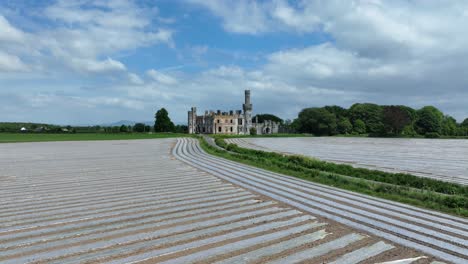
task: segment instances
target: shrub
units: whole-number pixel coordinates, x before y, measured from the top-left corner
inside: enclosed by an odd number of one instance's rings
[[[428,132],[430,133],[426,133],[425,136],[427,138],[440,138],[440,134],[436,132]]]
[[[251,129],[250,127],[250,135],[254,135],[253,136],[257,135],[257,131],[256,128],[252,127]]]

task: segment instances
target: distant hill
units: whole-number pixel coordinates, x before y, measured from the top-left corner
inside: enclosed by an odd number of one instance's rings
[[[138,121],[124,120],[120,120],[120,121],[112,123],[102,124],[99,125],[102,126],[108,126],[106,127],[113,126],[122,126],[120,125],[132,126],[137,123],[143,123],[147,125],[153,126],[154,125],[154,121]],[[185,125],[188,123],[184,122],[174,122],[175,125]]]
[[[143,123],[147,125],[154,125],[154,121],[137,121],[125,120],[121,120],[119,121],[111,123],[101,124],[99,125],[102,126],[108,126],[106,127],[113,126],[122,126],[120,125],[132,126],[136,124],[137,123]]]

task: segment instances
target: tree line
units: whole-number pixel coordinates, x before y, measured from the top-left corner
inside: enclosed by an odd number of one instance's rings
[[[299,113],[297,118],[291,123],[291,127],[299,133],[309,133],[320,136],[328,136],[340,134],[352,134],[359,135],[366,134],[372,136],[406,136],[410,137],[419,136],[431,137],[450,136],[468,136],[468,118],[461,123],[459,123],[452,117],[443,113],[438,109],[432,106],[426,106],[417,110],[407,106],[397,105],[380,105],[368,103],[358,103],[353,105],[348,109],[338,106],[332,106],[305,108]]]
[[[443,113],[438,109],[432,106],[426,106],[417,110],[407,106],[399,105],[380,105],[369,103],[358,103],[353,105],[348,109],[338,106],[313,107],[303,109],[293,121],[285,120],[271,114],[260,114],[252,119],[261,122],[269,120],[281,123],[282,130],[291,133],[307,133],[319,136],[348,135],[394,136],[415,137],[419,136],[432,137],[445,137],[468,136],[468,118],[459,123],[452,117]],[[171,120],[168,112],[164,107],[155,112],[155,121],[153,127],[143,123],[137,123],[132,126],[127,125],[115,126],[63,126],[29,123],[0,123],[0,132],[19,132],[24,126],[28,132],[45,133],[137,133],[160,132],[187,133],[189,128],[185,125],[175,125]]]
[[[0,122],[0,133],[15,133],[19,132],[26,133],[144,133],[155,132],[188,133],[188,127],[185,125],[175,125],[170,119],[169,114],[165,108],[162,108],[155,113],[155,121],[153,126],[142,123],[137,123],[133,125],[107,126],[102,126],[98,125],[92,126],[63,126],[39,123]]]

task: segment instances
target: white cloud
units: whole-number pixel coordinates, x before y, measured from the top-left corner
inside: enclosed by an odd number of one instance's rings
[[[93,1],[89,0],[77,1],[66,1],[62,0],[54,3],[43,10],[43,18],[51,25],[49,26],[26,33],[14,27],[5,17],[0,15],[0,50],[21,58],[28,57],[30,62],[36,64],[35,69],[50,69],[57,66],[59,71],[64,71],[62,65],[80,73],[101,73],[125,70],[125,66],[121,62],[108,58],[119,56],[123,53],[132,51],[139,48],[159,44],[166,44],[170,46],[174,46],[172,38],[173,31],[164,27],[158,27],[152,23],[153,17],[158,15],[151,9],[141,7],[132,1],[111,0],[107,1]]]
[[[276,1],[276,5],[272,8],[271,15],[273,19],[277,19],[279,23],[284,24],[287,28],[292,28],[300,32],[310,32],[318,30],[317,26],[319,25],[321,21],[320,17],[314,14],[306,4],[301,4],[300,6],[302,10],[298,10],[294,8],[284,1]]]
[[[220,67],[209,70],[204,74],[210,76],[215,76],[225,78],[242,78],[244,75],[244,70],[241,68],[237,66],[220,66]]]
[[[240,1],[188,0],[188,2],[204,7],[222,19],[225,30],[236,33],[255,34],[269,32],[295,31],[300,32],[324,32],[332,35],[338,47],[355,51],[365,56],[371,57],[396,56],[400,57],[415,56],[435,56],[429,52],[437,51],[443,54],[464,49],[468,43],[468,35],[465,27],[455,25],[466,25],[468,21],[468,3],[464,1],[455,1],[445,2],[418,0],[414,1],[397,0],[393,1],[355,0],[349,1],[333,0],[321,1],[317,0],[296,2],[281,0],[271,2],[253,1]]]
[[[130,83],[135,85],[139,85],[144,84],[144,82],[138,75],[133,73],[129,73],[128,76]]]
[[[72,58],[69,62],[70,66],[76,70],[81,72],[88,73],[94,73],[96,74],[122,71],[126,71],[126,68],[124,64],[118,61],[108,58],[105,60],[100,61]]]
[[[225,30],[229,32],[245,34],[259,34],[278,31],[294,30],[300,32],[311,32],[316,30],[320,22],[320,18],[311,12],[306,1],[299,3],[299,7],[302,11],[289,5],[287,1],[282,0],[270,1],[264,1],[242,0],[237,1],[221,0],[186,0],[190,3],[198,5],[207,9],[222,20],[222,24]]]
[[[21,42],[24,40],[25,36],[23,32],[14,27],[9,23],[5,17],[0,14],[0,42]]]
[[[468,25],[468,1],[453,1],[447,2],[418,0],[414,1],[398,0],[393,1],[365,0],[343,1],[339,0],[315,1],[292,1],[278,0],[273,2],[239,1],[189,1],[210,10],[215,16],[220,17],[226,31],[245,34],[254,34],[265,33],[278,34],[313,33],[309,37],[314,39],[316,33],[328,35],[331,40],[326,44],[277,51],[267,56],[266,71],[280,77],[292,79],[288,82],[299,86],[303,82],[309,82],[336,89],[376,91],[387,93],[399,92],[412,93],[428,92],[440,94],[449,90],[455,92],[465,89],[466,75],[462,69],[467,68],[468,54],[468,28],[460,25]],[[262,6],[257,15],[255,7],[252,17],[261,18],[260,22],[250,19],[245,19],[235,11],[251,6]],[[242,31],[235,28],[253,29]]]
[[[407,65],[393,62],[369,58],[361,56],[357,53],[340,49],[329,43],[323,44],[300,49],[285,50],[273,53],[268,56],[268,63],[265,68],[276,75],[285,75],[294,76],[297,78],[322,79],[355,78],[384,78],[397,76],[410,78],[419,77],[420,73],[416,64],[405,61]]]
[[[46,17],[65,23],[64,26],[49,33],[56,39],[65,42],[60,51],[75,52],[84,55],[92,56],[103,55],[159,43],[172,44],[172,31],[164,28],[155,28],[151,24],[152,16],[156,15],[147,9],[141,8],[131,1],[125,1],[114,0],[110,1],[89,1],[79,2],[61,1],[49,7],[45,11]]]
[[[155,69],[151,69],[146,72],[149,77],[161,84],[168,85],[172,85],[177,83],[177,79],[167,74],[154,70]]]
[[[81,25],[87,25],[91,24],[107,28],[125,29],[128,28],[143,28],[150,23],[147,18],[148,14],[143,10],[138,8],[130,1],[66,1],[62,0],[45,9],[45,14],[48,18],[62,21],[67,23],[72,26]],[[88,5],[86,9],[82,8],[84,4]]]
[[[5,53],[0,50],[0,72],[7,72],[26,71],[28,70],[28,66],[23,63],[19,57]]]
[[[137,110],[140,110],[144,108],[144,104],[142,101],[129,99],[128,98],[110,97],[93,97],[95,98],[83,99],[83,100],[88,103],[92,107],[109,106],[121,108],[125,108]]]
[[[228,31],[238,33],[244,33],[253,34],[265,32],[270,30],[270,20],[265,11],[265,9],[269,9],[269,3],[263,3],[247,0],[232,1],[216,0],[187,0],[190,2],[204,7],[208,9],[216,15],[222,18],[223,22],[223,27]]]
[[[236,60],[213,64],[205,62],[218,47],[200,45],[202,40],[182,44],[189,55],[175,64],[184,64],[164,71],[151,69],[139,74],[127,72],[122,57],[140,48],[160,43],[174,47],[172,37],[173,31],[165,26],[172,26],[173,19],[166,21],[154,10],[141,7],[130,1],[81,0],[56,2],[45,10],[43,19],[51,25],[47,28],[23,31],[5,16],[0,16],[0,72],[41,69],[59,79],[70,94],[27,92],[14,103],[25,108],[33,106],[38,113],[54,104],[54,109],[48,115],[69,121],[75,108],[78,118],[93,117],[97,108],[102,118],[131,119],[130,113],[136,116],[153,112],[154,108],[167,107],[174,121],[185,121],[188,107],[195,105],[201,109],[241,109],[244,89],[251,89],[255,112],[271,112],[286,118],[293,118],[301,108],[329,104],[348,106],[356,102],[372,102],[384,104],[405,104],[415,107],[433,104],[461,119],[466,117],[466,113],[468,53],[468,30],[464,25],[468,24],[468,3],[461,1],[444,2],[419,0],[411,1],[402,0],[388,1],[371,0],[283,1],[242,1],[186,0],[208,10],[218,17],[224,30],[230,33],[250,35],[248,40],[259,41],[266,34],[284,37],[299,35],[304,42],[294,48],[281,48],[268,54],[260,54],[260,59],[247,66],[235,65]],[[237,53],[242,55],[242,61],[253,61],[250,48],[242,50],[227,50],[230,59]],[[184,71],[183,66],[193,64],[188,58],[207,68],[200,72]],[[70,71],[71,79],[61,78],[61,71]],[[9,101],[1,109],[16,109]],[[17,115],[19,111],[8,110],[10,116]],[[76,79],[75,72],[88,75]],[[80,90],[83,85],[98,89]],[[164,26],[155,26],[154,21],[164,22]],[[322,44],[306,45],[310,41],[314,43],[319,40]]]

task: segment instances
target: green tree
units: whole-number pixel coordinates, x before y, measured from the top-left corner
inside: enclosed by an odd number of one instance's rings
[[[176,125],[175,130],[176,133],[188,133],[188,126],[186,125]]]
[[[335,115],[339,121],[342,117],[348,117],[348,110],[344,108],[339,106],[334,105],[332,106],[325,106],[324,109],[325,109],[329,112],[335,114]]]
[[[454,136],[457,135],[458,126],[456,121],[453,117],[449,116],[445,116],[442,121],[441,126],[441,131],[442,135],[450,136]]]
[[[311,133],[317,135],[333,135],[337,133],[337,122],[335,114],[331,113],[323,108],[306,108],[301,111],[296,121],[297,123],[297,128],[299,132],[304,133]]]
[[[365,134],[366,132],[366,124],[361,119],[357,119],[354,123],[353,130],[355,133],[360,134]]]
[[[175,132],[175,126],[169,117],[169,115],[166,109],[162,108],[156,112],[155,116],[155,120],[154,131],[157,132]]]
[[[136,123],[133,128],[134,133],[135,132],[139,132],[140,133],[145,132],[145,124],[141,123]]]
[[[128,127],[125,125],[121,125],[119,129],[119,132],[128,132]]]
[[[461,124],[462,127],[468,127],[468,118],[466,118]]]
[[[457,135],[462,136],[468,136],[468,118],[466,118],[460,125],[458,129],[458,131]]]
[[[383,111],[383,121],[385,129],[385,133],[388,134],[400,135],[404,128],[412,124],[413,123],[413,119],[415,115],[415,111],[411,108],[404,106],[384,106]]]
[[[383,107],[375,104],[367,103],[362,104],[354,104],[349,110],[349,115],[350,119],[353,123],[359,119],[365,123],[367,132],[371,134],[378,135],[384,134],[383,113]]]
[[[424,135],[428,133],[435,133],[440,134],[441,132],[443,117],[444,117],[442,112],[436,108],[432,106],[426,106],[421,109],[417,111],[417,120],[415,124],[415,128],[418,133]]]
[[[408,137],[412,137],[417,136],[417,133],[414,128],[413,124],[408,124],[410,125],[405,126],[402,131],[401,134],[402,135]]]
[[[351,133],[353,129],[353,125],[352,124],[349,120],[349,119],[345,117],[341,117],[338,122],[337,125],[337,127],[338,133],[343,134],[347,134]]]
[[[262,123],[267,120],[270,120],[274,122],[283,123],[283,120],[280,118],[272,114],[258,114],[252,118],[252,120],[256,120],[256,118],[258,118],[258,122],[261,123]]]

